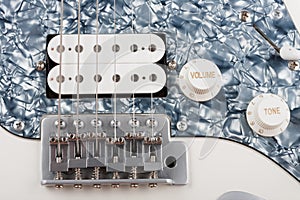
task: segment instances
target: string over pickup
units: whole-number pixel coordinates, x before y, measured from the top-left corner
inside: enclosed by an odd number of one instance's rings
[[[80,63],[88,64],[105,63],[105,64],[112,63],[155,63],[160,61],[165,56],[166,47],[163,34],[102,34],[96,35],[88,34],[80,35],[80,44],[78,44],[78,35],[63,35],[61,42],[59,35],[49,35],[48,37],[47,52],[49,59],[56,63],[67,64],[76,64],[78,60],[76,59],[79,55],[79,64]],[[62,46],[59,45],[62,41]]]

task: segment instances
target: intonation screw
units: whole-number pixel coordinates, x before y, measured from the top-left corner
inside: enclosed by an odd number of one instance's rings
[[[14,130],[19,132],[24,130],[25,126],[25,123],[23,121],[17,120],[15,122],[14,120],[13,126]]]
[[[45,68],[45,62],[44,61],[40,61],[36,63],[36,70],[41,71],[43,71]]]
[[[175,70],[177,68],[177,64],[176,61],[173,60],[168,63],[168,68],[172,70]]]

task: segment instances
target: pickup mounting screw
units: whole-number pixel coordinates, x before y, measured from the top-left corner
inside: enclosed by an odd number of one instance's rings
[[[45,68],[45,62],[44,61],[40,61],[38,62],[37,62],[36,66],[36,70],[41,71],[43,71]]]

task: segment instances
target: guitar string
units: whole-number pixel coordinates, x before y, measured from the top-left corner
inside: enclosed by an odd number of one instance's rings
[[[95,79],[96,87],[95,104],[95,119],[96,117],[95,126],[96,124],[95,129],[96,138],[95,145],[95,151],[98,156],[99,149],[98,138],[97,133],[98,135],[98,119],[99,121],[98,111],[99,107],[98,102],[99,101],[98,94],[99,84],[101,80],[100,79],[102,78],[98,77],[99,69],[98,71],[99,63],[99,57],[98,59],[100,49],[99,44],[99,33],[98,35],[99,29],[99,20],[98,22],[99,16],[99,0],[96,0],[96,50],[96,74]],[[99,78],[99,83],[98,81]]]
[[[114,47],[114,76],[113,74],[114,80],[114,87],[113,98],[114,120],[114,140],[116,140],[117,136],[117,101],[116,99],[117,85],[116,66],[116,53],[117,49],[116,42],[116,0],[114,0],[114,7],[113,5],[114,12],[113,16],[114,20]]]
[[[153,125],[154,121],[154,103],[153,94],[151,91],[150,96],[151,94],[150,99],[150,104],[151,120],[152,120],[151,127],[151,132],[153,138],[154,135],[154,123]],[[149,19],[148,26],[150,34],[150,44],[148,48],[148,50],[149,52],[152,47],[152,38],[151,21],[152,17],[151,16],[151,0],[148,1],[149,5],[149,17],[148,15]]]
[[[133,90],[132,99],[133,102],[131,103],[133,103],[132,108],[133,111],[132,116],[133,123],[135,123],[136,117],[135,112],[135,90]],[[134,34],[134,29],[133,22],[134,24],[133,12],[134,14],[133,5],[133,1],[131,1],[131,24],[132,34]],[[132,127],[133,133],[135,136],[136,132],[136,128],[135,124]],[[132,48],[131,52],[132,54],[132,50],[133,50]]]
[[[80,78],[79,74],[80,70],[80,53],[82,49],[81,50],[80,41],[80,33],[81,29],[80,28],[80,22],[81,18],[80,14],[81,10],[81,0],[78,0],[78,11],[77,16],[78,14],[77,21],[77,59],[77,71],[76,90],[76,127],[76,157],[80,157],[80,151],[79,142],[80,144],[79,137],[79,122],[80,124],[79,117],[79,89]]]
[[[57,122],[58,120],[57,127],[57,135],[58,139],[57,144],[57,157],[61,157],[62,156],[60,138],[61,140],[61,97],[62,99],[61,91],[62,73],[62,42],[63,36],[62,38],[63,28],[63,24],[64,6],[64,0],[61,0],[60,5],[60,24],[59,31],[60,39],[59,54],[60,52],[59,59],[59,78],[58,85],[59,83],[58,90],[59,91],[58,98],[58,104],[57,108],[58,110],[58,117]]]

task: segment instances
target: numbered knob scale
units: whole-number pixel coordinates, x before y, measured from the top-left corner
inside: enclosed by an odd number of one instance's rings
[[[193,60],[184,65],[180,72],[179,79],[179,84],[181,89],[185,96],[195,101],[199,101],[201,102],[210,100],[216,96],[219,92],[222,86],[222,80],[221,73],[218,67],[212,62],[208,60],[202,59],[197,59]]]
[[[246,114],[248,123],[254,132],[258,134],[266,137],[270,137],[278,135],[283,132],[284,132],[288,125],[290,120],[290,111],[288,106],[284,100],[280,97],[276,95],[272,94],[261,94],[253,99],[249,104],[247,110]]]

